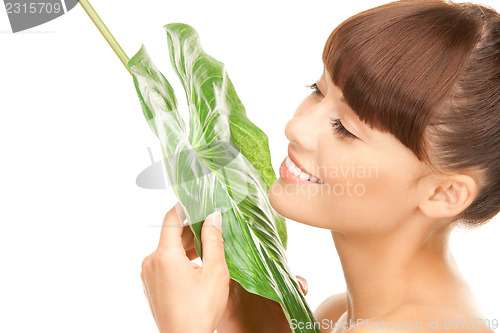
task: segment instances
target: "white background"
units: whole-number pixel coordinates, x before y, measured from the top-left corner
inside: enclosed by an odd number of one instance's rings
[[[156,328],[142,290],[140,272],[141,260],[156,248],[162,217],[177,200],[171,190],[145,190],[135,184],[136,176],[150,164],[147,147],[151,147],[156,160],[160,157],[159,145],[144,119],[131,77],[81,8],[77,7],[61,18],[24,32],[12,34],[3,7],[0,16],[0,143],[1,147],[0,180],[1,201],[0,216],[0,332],[155,332]],[[210,1],[96,0],[91,3],[130,57],[144,44],[156,64],[171,82],[182,101],[183,93],[171,69],[163,25],[172,22],[186,22],[197,29],[207,52],[225,63],[250,119],[268,134],[275,171],[288,152],[284,128],[299,102],[310,92],[303,86],[314,82],[322,72],[321,52],[327,37],[337,24],[355,13],[385,2],[352,0],[347,5],[329,1],[302,2],[280,1]],[[473,289],[486,317],[500,319],[500,291],[497,284],[500,247],[500,217],[472,232],[455,232],[451,244],[458,263]],[[311,228],[289,220],[289,259],[295,273],[305,276],[309,282],[309,303],[313,309],[327,296],[344,290],[343,274],[328,231]],[[500,8],[499,0],[484,0],[483,3]]]

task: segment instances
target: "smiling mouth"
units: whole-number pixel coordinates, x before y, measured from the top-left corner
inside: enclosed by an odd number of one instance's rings
[[[301,180],[305,181],[309,181],[314,183],[323,184],[323,180],[304,172],[298,167],[292,161],[288,155],[285,160],[286,167],[296,176],[300,178]]]

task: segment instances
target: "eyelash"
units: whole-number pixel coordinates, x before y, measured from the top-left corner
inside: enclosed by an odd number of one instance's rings
[[[311,89],[312,89],[314,93],[319,95],[323,95],[319,88],[318,87],[316,83],[314,83],[306,86]]]
[[[331,118],[330,123],[333,128],[333,130],[334,134],[338,135],[341,139],[346,139],[344,140],[351,139],[356,139],[357,137],[346,129],[338,118],[337,119]]]
[[[337,119],[331,118],[330,123],[333,129],[334,134],[338,135],[341,139],[356,139],[357,137],[347,130],[343,125],[340,120],[341,119]],[[316,83],[314,83],[306,86],[312,89],[314,93],[319,95],[323,95],[321,91],[319,89]]]

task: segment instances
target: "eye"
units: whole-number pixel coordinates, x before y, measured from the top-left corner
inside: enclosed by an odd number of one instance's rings
[[[339,136],[339,138],[346,140],[349,139],[356,139],[357,137],[347,130],[343,125],[340,120],[341,119],[336,119],[332,118],[330,122],[330,123],[333,128],[334,135],[335,134]]]
[[[306,85],[306,86],[311,89],[312,89],[314,93],[320,96],[323,96],[323,94],[320,90],[316,83],[312,83],[314,84]]]

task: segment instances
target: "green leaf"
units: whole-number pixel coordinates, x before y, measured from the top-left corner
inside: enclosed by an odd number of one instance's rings
[[[288,265],[285,254],[286,240],[285,220],[271,206],[268,199],[268,190],[276,178],[271,162],[267,136],[247,118],[245,110],[226,72],[224,65],[205,53],[201,47],[197,32],[190,26],[178,23],[165,25],[171,62],[183,85],[188,103],[189,115],[189,134],[178,112],[176,99],[172,87],[152,62],[143,46],[126,65],[131,71],[146,121],[160,141],[169,181],[185,212],[195,237],[196,250],[202,256],[200,237],[202,224],[206,216],[218,209],[222,214],[225,254],[231,278],[235,280],[248,291],[280,303],[288,320],[306,323],[315,323],[314,318]],[[294,332],[321,332],[311,328],[294,330]]]

